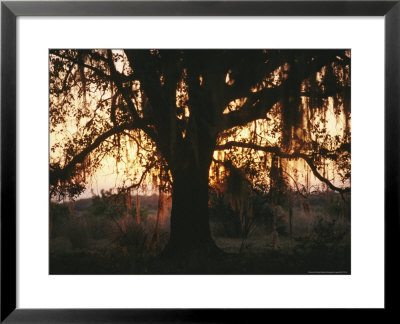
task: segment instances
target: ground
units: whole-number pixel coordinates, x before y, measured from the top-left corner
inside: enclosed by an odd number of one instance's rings
[[[297,240],[292,249],[289,245],[289,238],[280,238],[280,248],[274,250],[270,244],[272,238],[266,235],[250,238],[240,254],[241,239],[216,237],[215,242],[223,251],[227,252],[225,256],[207,260],[198,260],[190,264],[184,263],[171,263],[167,260],[163,260],[155,255],[148,254],[140,255],[134,255],[128,251],[123,252],[118,245],[107,239],[91,240],[86,249],[73,249],[70,242],[65,238],[59,237],[53,241],[50,262],[50,274],[57,274],[187,274],[287,274],[334,273],[350,274],[350,248],[346,245],[333,249],[328,246],[309,248]]]
[[[51,214],[53,218],[50,245],[50,274],[304,274],[327,273],[350,274],[350,219],[340,218],[340,210],[337,206],[338,197],[332,195],[331,200],[326,200],[326,194],[310,199],[310,212],[305,213],[300,203],[293,208],[293,233],[290,241],[287,212],[285,207],[274,208],[279,239],[276,247],[272,247],[272,214],[266,209],[261,209],[253,230],[243,244],[237,215],[222,208],[210,208],[210,226],[213,239],[222,253],[200,257],[194,254],[187,259],[164,257],[162,253],[169,239],[169,208],[164,221],[158,225],[158,235],[153,235],[156,227],[157,197],[142,197],[141,212],[141,224],[136,224],[136,208],[131,209],[131,216],[126,220],[126,212],[119,209],[105,198],[96,198],[76,201],[72,215],[66,204],[51,203]]]

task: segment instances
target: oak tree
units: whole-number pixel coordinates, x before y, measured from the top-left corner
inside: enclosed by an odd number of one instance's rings
[[[50,196],[61,195],[78,196],[86,187],[90,178],[107,158],[113,158],[118,172],[122,172],[125,180],[120,187],[120,191],[136,189],[146,182],[172,193],[172,204],[170,238],[165,253],[183,256],[190,254],[209,254],[218,251],[211,237],[208,214],[209,185],[218,185],[220,175],[229,173],[228,160],[232,168],[243,170],[250,187],[267,192],[273,181],[269,181],[272,161],[304,161],[315,177],[332,190],[345,194],[350,191],[350,51],[344,50],[89,50],[58,49],[49,52],[50,68],[50,135],[51,143],[50,166]],[[333,182],[324,171],[328,160],[337,180]],[[332,116],[340,121],[340,130],[331,131]]]

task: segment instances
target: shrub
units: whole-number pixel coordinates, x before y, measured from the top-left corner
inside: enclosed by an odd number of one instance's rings
[[[49,211],[51,215],[53,224],[52,227],[52,234],[51,232],[52,238],[54,238],[64,236],[68,235],[67,234],[68,227],[69,223],[69,214],[67,205],[56,203],[51,202],[50,205],[50,211]]]
[[[144,251],[147,238],[147,234],[142,226],[138,224],[133,220],[125,221],[125,232],[123,229],[122,220],[118,220],[117,223],[114,223],[114,227],[113,240],[120,246],[127,249],[128,253],[136,256],[141,255]]]
[[[88,247],[88,235],[86,227],[80,220],[73,220],[69,222],[68,227],[67,234],[72,246],[72,248],[77,249],[84,249]]]
[[[89,237],[96,240],[99,239],[103,239],[111,236],[112,235],[113,227],[112,221],[107,219],[94,217],[89,217],[87,220],[87,229]]]
[[[349,241],[350,235],[348,226],[339,225],[335,220],[331,221],[325,220],[321,217],[318,217],[315,222],[311,233],[307,235],[301,237],[297,237],[298,245],[301,248],[305,248],[334,249],[340,246],[345,246],[349,245]]]

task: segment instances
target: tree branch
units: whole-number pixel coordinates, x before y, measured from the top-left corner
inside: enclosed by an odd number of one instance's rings
[[[224,150],[229,149],[233,147],[239,147],[246,148],[272,153],[282,158],[292,159],[296,159],[300,158],[304,160],[309,166],[315,177],[327,185],[330,189],[338,192],[342,194],[343,193],[350,192],[351,188],[339,188],[334,185],[327,179],[320,174],[317,169],[313,162],[313,159],[309,156],[303,153],[297,153],[299,152],[291,153],[287,153],[280,151],[279,147],[273,146],[262,146],[251,143],[247,143],[234,141],[230,141],[226,143],[216,146],[215,150]]]
[[[122,82],[116,70],[112,56],[112,51],[108,49],[108,57],[110,69],[110,72],[113,80],[118,89],[127,105],[128,109],[132,115],[133,119],[137,121],[141,119],[133,104],[132,100],[129,97],[125,88],[123,87]]]
[[[153,139],[157,144],[158,140],[157,135],[154,130],[150,128],[144,120],[144,119],[140,117],[134,105],[122,83],[121,74],[117,72],[113,60],[112,55],[112,51],[108,49],[108,57],[110,69],[112,80],[117,87],[127,105],[128,109],[132,115],[134,122],[139,126],[137,127],[141,129]]]
[[[59,53],[53,52],[51,52],[51,55],[53,55],[65,60],[67,60],[73,63],[86,68],[94,72],[100,77],[107,81],[112,81],[112,76],[108,74],[100,69],[91,65],[87,64],[76,58],[67,55],[63,55]],[[118,72],[117,72],[119,76],[124,82],[128,81],[132,81],[132,77],[131,76],[127,76]],[[92,52],[88,54],[92,55]]]
[[[56,185],[59,180],[65,180],[69,178],[76,165],[83,162],[87,155],[97,148],[106,140],[110,137],[126,130],[131,130],[139,128],[137,124],[131,123],[126,123],[114,127],[111,129],[100,135],[89,145],[82,150],[79,154],[75,155],[71,161],[66,165],[62,168],[50,168],[50,183]]]
[[[252,121],[263,118],[266,118],[266,115],[273,106],[278,100],[280,96],[280,88],[265,88],[259,92],[251,93],[247,98],[247,100],[239,109],[222,116],[219,129],[222,130],[226,130],[236,126],[243,126]]]
[[[150,103],[152,112],[151,114],[153,121],[158,133],[158,139],[157,144],[167,159],[170,157],[170,145],[175,139],[175,129],[170,128],[170,117],[171,110],[169,106],[168,94],[161,85],[160,76],[158,75],[156,59],[150,53],[150,51],[138,50],[124,50],[131,68],[133,69],[135,78],[137,78],[140,82],[140,87],[145,93]]]

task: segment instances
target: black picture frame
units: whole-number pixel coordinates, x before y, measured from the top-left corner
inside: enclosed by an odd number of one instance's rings
[[[265,317],[265,309],[237,309],[233,310],[223,309],[53,309],[16,309],[16,166],[17,162],[16,149],[16,59],[17,55],[16,46],[16,20],[18,16],[384,16],[385,22],[385,184],[385,310],[396,309],[394,294],[398,281],[395,269],[391,264],[398,252],[389,250],[398,244],[400,199],[399,182],[400,177],[399,168],[400,147],[399,143],[400,113],[400,0],[394,1],[126,1],[122,2],[116,1],[1,1],[1,8],[1,322],[10,323],[86,323],[90,322],[113,323],[150,322],[236,322],[243,316],[250,318]]]

